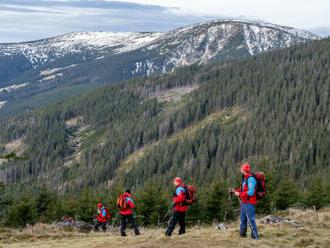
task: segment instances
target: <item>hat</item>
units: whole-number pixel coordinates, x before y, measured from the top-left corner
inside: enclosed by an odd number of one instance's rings
[[[98,203],[97,206],[99,208],[101,208],[103,206],[102,203]]]
[[[249,173],[250,171],[250,165],[247,163],[243,164],[242,164],[240,168],[243,172]]]
[[[182,179],[178,177],[176,177],[176,179],[175,177],[173,181],[178,183],[181,184],[182,183]]]

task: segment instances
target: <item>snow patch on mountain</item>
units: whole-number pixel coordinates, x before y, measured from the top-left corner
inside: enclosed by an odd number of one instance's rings
[[[0,101],[0,108],[2,108],[5,104],[6,103],[8,102],[6,101]]]
[[[0,93],[5,92],[3,91],[11,92],[13,90],[20,89],[18,88],[26,87],[26,86],[30,84],[28,83],[24,83],[22,84],[17,85],[15,84],[7,87],[1,88],[0,89]]]

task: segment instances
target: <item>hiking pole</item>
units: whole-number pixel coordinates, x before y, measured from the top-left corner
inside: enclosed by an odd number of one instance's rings
[[[173,201],[170,205],[169,209],[165,216],[164,217],[160,219],[158,226],[161,225],[162,222],[168,217],[172,210],[174,206]]]
[[[230,191],[228,199],[226,204],[226,208],[223,220],[224,222],[228,219],[226,219],[227,215],[227,213],[229,209],[231,198],[231,197],[233,193],[230,188]]]
[[[256,239],[259,239],[254,230],[251,223],[247,213],[240,198],[241,197],[238,197],[239,201],[244,213],[245,213],[246,217],[247,217],[248,223],[252,231],[253,232]]]

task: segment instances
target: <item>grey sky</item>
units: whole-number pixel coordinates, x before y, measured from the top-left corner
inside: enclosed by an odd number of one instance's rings
[[[119,1],[97,0],[0,0],[0,42],[24,41],[38,39],[75,31],[167,31],[182,26],[206,20],[228,17],[242,17],[254,19],[261,19],[270,22],[308,29],[320,30],[319,26],[325,31],[330,25],[329,16],[323,13],[330,13],[329,4],[323,4],[327,1],[314,0],[312,4],[305,4],[304,1],[290,0],[283,6],[279,6],[282,0],[273,1],[267,0],[262,1],[256,0],[233,0],[229,1],[215,0],[133,0]]]

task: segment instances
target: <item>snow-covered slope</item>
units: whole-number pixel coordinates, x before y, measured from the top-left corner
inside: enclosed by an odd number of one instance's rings
[[[76,33],[71,33],[56,37],[32,42],[7,44],[0,44],[0,55],[10,56],[19,54],[24,55],[33,66],[36,67],[41,64],[44,64],[69,54],[74,54],[83,53],[87,51],[92,51],[97,55],[107,54],[111,51],[113,53],[121,53],[137,49],[147,44],[163,35],[163,33],[135,33],[113,32],[80,32]]]
[[[320,38],[318,36],[309,32],[289,27],[265,23],[249,22],[226,20],[221,21],[214,21],[201,23],[181,28],[170,32],[148,45],[147,49],[158,49],[160,54],[166,55],[167,59],[163,65],[158,65],[162,67],[161,72],[168,72],[179,66],[189,65],[193,63],[206,63],[218,59],[232,58],[250,55],[255,55],[260,53],[291,46],[300,43]],[[149,60],[148,67],[148,72],[156,71]],[[142,67],[139,62],[137,69]]]
[[[230,20],[223,20],[221,21],[212,21],[195,24],[165,33],[155,32],[142,33],[108,32],[83,32],[71,33],[56,37],[32,42],[5,44],[0,44],[0,56],[22,55],[26,57],[33,67],[49,62],[69,54],[76,54],[90,52],[95,53],[95,58],[104,55],[123,53],[138,49],[145,47],[149,49],[159,49],[159,54],[166,54],[171,57],[167,63],[172,63],[174,67],[181,66],[197,62],[205,63],[220,53],[231,41],[231,39],[240,34],[243,36],[238,49],[243,45],[247,48],[250,55],[256,54],[278,48],[291,46],[297,43],[319,38],[317,36],[307,31],[300,30],[289,27],[264,23],[236,21]]]

